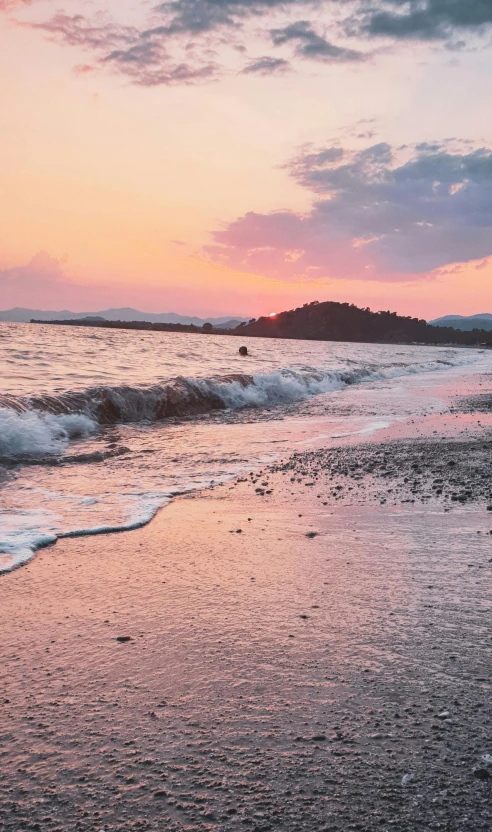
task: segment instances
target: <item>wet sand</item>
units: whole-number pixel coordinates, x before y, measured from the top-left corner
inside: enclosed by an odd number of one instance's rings
[[[197,496],[178,499],[145,528],[128,534],[65,541],[39,552],[31,564],[1,578],[0,646],[0,829],[5,830],[108,830],[285,830],[289,832],[371,830],[480,832],[491,829],[492,767],[482,756],[492,753],[490,677],[492,519],[484,495],[462,504],[435,494],[410,504],[395,499],[382,504],[377,487],[385,470],[365,473],[358,499],[332,497],[332,475],[348,482],[321,453],[316,462],[319,481],[328,478],[329,490],[318,488],[282,469]],[[352,447],[349,451],[367,462],[368,452]],[[384,460],[385,447],[372,444],[372,452]]]

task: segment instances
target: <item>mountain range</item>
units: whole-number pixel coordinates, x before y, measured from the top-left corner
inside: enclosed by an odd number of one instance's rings
[[[143,312],[133,308],[112,308],[95,312],[72,312],[68,310],[52,311],[16,307],[8,310],[0,311],[0,322],[28,322],[32,319],[49,321],[54,320],[77,320],[85,318],[101,318],[108,321],[137,321],[155,323],[183,324],[187,325],[192,324],[199,327],[208,321],[216,328],[232,329],[243,322],[248,322],[249,318],[237,316],[225,316],[213,318],[202,318],[195,316],[188,316],[170,312],[157,313]],[[449,315],[428,321],[430,325],[457,329],[463,331],[471,331],[475,329],[492,331],[492,313],[480,313],[472,316]]]
[[[442,327],[450,327],[464,331],[471,331],[475,329],[492,331],[492,314],[486,313],[480,313],[472,316],[449,315],[429,321],[430,325]]]
[[[240,323],[250,319],[237,316],[226,316],[215,318],[203,318],[181,315],[172,312],[166,313],[149,313],[130,308],[113,308],[95,312],[85,312],[75,313],[68,310],[48,311],[16,307],[9,310],[0,311],[0,322],[28,322],[32,319],[43,320],[77,320],[85,318],[102,318],[108,321],[144,321],[154,323],[191,324],[201,326],[208,321],[217,328],[233,328]]]

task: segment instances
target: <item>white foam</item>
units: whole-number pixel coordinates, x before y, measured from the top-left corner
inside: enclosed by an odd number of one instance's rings
[[[448,360],[438,360],[414,363],[392,363],[381,366],[370,364],[345,370],[306,367],[293,370],[288,368],[252,376],[250,383],[245,384],[235,380],[206,379],[194,380],[186,379],[187,383],[194,384],[204,395],[208,392],[219,396],[227,408],[259,407],[299,401],[305,398],[342,389],[346,386],[380,380],[389,380],[407,375],[436,372],[475,363],[478,355],[463,350]]]
[[[10,515],[0,536],[0,574],[11,571],[27,563],[39,549],[52,545],[59,539],[93,536],[131,531],[141,528],[149,523],[160,509],[171,501],[171,495],[162,495],[142,499],[133,517],[126,522],[113,525],[109,524],[69,530],[63,530],[63,522],[61,517],[50,511],[42,510],[25,511]]]
[[[69,414],[61,415],[43,414],[33,410],[20,413],[4,408],[0,408],[0,456],[13,457],[25,454],[58,454],[64,451],[72,439],[82,438],[87,436],[97,428],[94,420],[83,414]]]
[[[253,376],[251,384],[243,385],[239,381],[217,382],[206,382],[211,392],[219,395],[226,407],[232,408],[253,407],[259,407],[298,401],[307,397],[343,388],[345,385],[341,378],[343,374],[329,371],[321,371],[308,368],[304,371],[287,369]]]
[[[0,513],[0,528],[2,529],[0,539],[0,573],[12,571],[30,560],[37,549],[56,543],[57,535],[55,530],[60,518],[55,513],[40,509],[25,510],[14,513]]]

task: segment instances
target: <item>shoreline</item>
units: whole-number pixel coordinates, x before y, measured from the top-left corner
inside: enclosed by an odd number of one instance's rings
[[[239,829],[320,832],[439,829],[455,832],[489,832],[492,768],[483,756],[490,753],[490,628],[491,516],[480,488],[465,505],[438,495],[422,502],[423,484],[414,504],[405,503],[405,472],[427,441],[413,437],[406,445],[386,439],[297,455],[293,469],[267,465],[257,475],[177,498],[146,527],[123,535],[67,539],[39,552],[28,565],[2,577],[0,697],[2,703],[0,809],[5,832],[42,828],[54,832],[146,832],[164,828],[173,832],[234,832]],[[433,442],[440,455],[427,465],[444,464],[453,450],[460,479],[470,465],[470,440],[459,442]],[[365,473],[358,498],[337,496],[356,455],[366,469],[379,457],[384,466]],[[315,489],[306,476],[292,484],[291,475],[308,464],[319,474]],[[381,504],[378,488],[398,486],[398,500]],[[475,447],[486,467],[489,441],[476,432]],[[385,458],[383,449],[399,445],[401,456]],[[327,478],[330,499],[324,499],[321,484]],[[422,460],[418,479],[428,481]]]
[[[444,510],[449,511],[455,503],[485,502],[492,512],[492,484],[489,488],[489,454],[492,449],[492,394],[481,393],[459,397],[448,412],[411,418],[389,420],[389,426],[373,428],[363,442],[365,431],[339,436],[343,441],[339,444],[335,435],[328,447],[320,446],[313,450],[299,451],[246,475],[232,475],[226,480],[202,488],[190,489],[166,495],[162,504],[154,507],[148,517],[132,520],[117,526],[88,527],[79,530],[41,535],[29,553],[0,553],[0,577],[25,566],[36,558],[38,552],[55,546],[65,539],[125,534],[151,524],[159,513],[183,495],[206,496],[218,488],[245,483],[257,486],[260,477],[268,479],[253,490],[257,496],[267,496],[273,492],[268,486],[272,476],[289,474],[290,486],[283,494],[288,499],[303,487],[316,487],[316,497],[324,507],[334,501],[348,504],[375,503],[395,505],[436,500],[448,506]],[[51,465],[63,466],[65,459],[50,460]],[[43,460],[30,460],[31,466],[43,464]],[[109,452],[119,456],[126,449]],[[100,461],[104,462],[107,454],[99,453]]]

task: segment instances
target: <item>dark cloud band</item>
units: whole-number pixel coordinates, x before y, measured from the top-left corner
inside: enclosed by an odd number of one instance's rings
[[[290,174],[316,196],[311,212],[303,215],[285,211],[262,214],[248,213],[214,234],[215,243],[207,248],[208,257],[232,267],[284,280],[325,278],[404,280],[426,277],[430,272],[448,265],[492,256],[492,151],[486,148],[460,153],[438,144],[421,144],[408,151],[405,160],[387,144],[381,143],[355,153],[337,147],[302,153],[289,164]]]
[[[445,39],[457,31],[461,33],[472,30],[479,30],[492,24],[492,3],[488,0],[428,0],[424,2],[395,0],[386,0],[379,4],[380,8],[373,8],[364,15],[361,29],[370,35],[396,38],[433,39]]]

